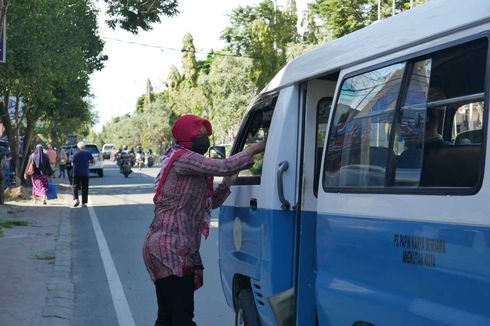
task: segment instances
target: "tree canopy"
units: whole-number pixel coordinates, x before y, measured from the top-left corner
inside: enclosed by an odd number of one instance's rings
[[[106,56],[102,55],[103,43],[98,35],[97,22],[97,10],[85,0],[60,0],[53,2],[49,0],[17,0],[10,3],[8,24],[9,34],[7,41],[7,63],[0,65],[0,88],[3,99],[1,104],[2,120],[12,153],[16,168],[16,175],[21,176],[32,140],[35,134],[40,134],[54,144],[59,144],[65,134],[78,130],[86,133],[95,120],[88,99],[90,94],[89,85],[89,77],[92,72],[102,69]],[[13,120],[9,110],[9,99],[13,95],[24,107],[16,106]],[[24,135],[22,145],[19,135]],[[19,153],[19,148],[23,148],[23,152]]]
[[[118,26],[137,35],[139,28],[145,31],[152,29],[151,24],[160,22],[160,17],[163,15],[171,17],[178,14],[178,4],[177,0],[103,0],[108,5],[107,14],[111,17],[107,22],[111,28],[115,28]]]

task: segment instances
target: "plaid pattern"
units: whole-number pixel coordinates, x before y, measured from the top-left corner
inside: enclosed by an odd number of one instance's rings
[[[210,159],[177,145],[167,152],[166,156],[171,156],[178,150],[184,149],[188,152],[175,159],[169,171],[159,198],[155,198],[155,215],[145,239],[143,250],[144,261],[152,281],[173,275],[180,277],[193,274],[195,270],[203,270],[202,262],[199,252],[202,231],[205,226],[205,218],[209,197],[209,179],[213,176],[221,176],[232,175],[253,164],[253,157],[246,151],[234,155],[227,159]],[[220,206],[230,193],[230,189],[221,183],[211,197],[212,209]],[[163,164],[161,172],[166,168]],[[163,162],[169,161],[164,158]]]

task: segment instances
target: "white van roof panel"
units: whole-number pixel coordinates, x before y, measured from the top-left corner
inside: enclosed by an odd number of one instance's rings
[[[412,10],[408,10],[323,45],[297,58],[286,65],[271,81],[262,92],[268,92],[296,82],[316,77],[324,73],[337,70],[383,53],[419,43],[445,32],[456,30],[465,26],[484,23],[490,21],[490,0],[432,0],[425,4],[417,6]]]

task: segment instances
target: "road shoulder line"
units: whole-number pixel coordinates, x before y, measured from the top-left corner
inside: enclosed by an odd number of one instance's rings
[[[110,290],[119,325],[122,326],[135,326],[135,323],[118,274],[114,263],[106,240],[98,220],[97,216],[90,200],[88,208],[92,224],[97,241],[99,249]]]

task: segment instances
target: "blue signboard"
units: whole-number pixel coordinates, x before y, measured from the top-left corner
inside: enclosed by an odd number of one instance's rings
[[[6,20],[5,18],[4,23],[3,30],[0,37],[0,63],[5,63],[6,61]]]

